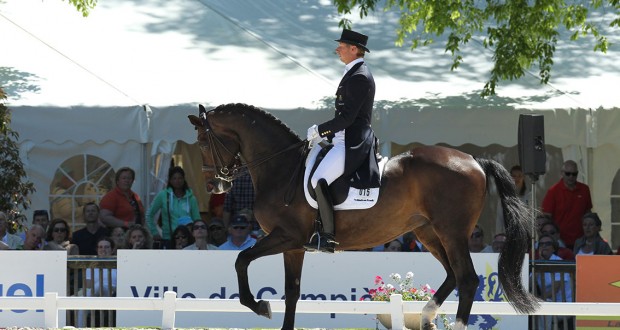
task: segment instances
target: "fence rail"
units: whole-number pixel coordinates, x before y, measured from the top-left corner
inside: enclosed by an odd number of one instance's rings
[[[165,291],[163,298],[105,297],[61,297],[55,292],[48,292],[42,297],[0,297],[0,309],[7,309],[44,310],[45,328],[59,328],[59,311],[68,310],[96,309],[103,310],[148,310],[163,311],[161,329],[175,329],[175,312],[187,311],[202,312],[253,312],[240,304],[238,299],[178,299],[175,291]],[[391,302],[365,301],[343,301],[299,300],[297,307],[297,313],[326,313],[359,314],[391,314],[393,329],[404,329],[404,313],[420,313],[426,302],[402,301],[402,295],[391,295]],[[620,303],[578,303],[542,302],[540,310],[530,315],[568,315],[591,316],[618,316],[620,309]],[[472,314],[520,315],[507,302],[474,302],[472,309]],[[447,301],[439,308],[438,313],[455,314],[458,306],[458,301]],[[283,300],[267,300],[271,303],[272,312],[279,313],[284,313],[285,305]]]

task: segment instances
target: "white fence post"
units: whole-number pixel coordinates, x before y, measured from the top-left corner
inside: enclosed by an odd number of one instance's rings
[[[44,294],[44,322],[46,328],[59,328],[58,321],[58,292],[48,292]]]
[[[162,325],[162,329],[174,329],[175,325],[176,305],[176,301],[177,295],[175,291],[167,291],[164,293],[163,302]]]
[[[402,294],[391,294],[390,297],[390,309],[392,325],[392,329],[405,329],[404,322],[403,305]]]

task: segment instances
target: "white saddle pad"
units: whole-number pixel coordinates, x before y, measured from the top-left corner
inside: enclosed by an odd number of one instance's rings
[[[344,202],[334,206],[334,210],[366,209],[375,205],[378,199],[380,188],[363,189],[359,189],[351,187],[349,190],[348,196]],[[310,173],[316,161],[316,157],[322,148],[318,143],[315,143],[308,156],[306,162],[306,167],[304,177],[304,192],[306,199],[310,206],[316,209],[318,208],[318,204],[310,195],[308,191],[308,184]],[[383,157],[378,165],[380,174],[381,177],[384,167],[384,166],[388,159],[387,157]]]

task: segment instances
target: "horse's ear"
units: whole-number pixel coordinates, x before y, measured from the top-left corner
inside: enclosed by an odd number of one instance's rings
[[[188,115],[189,120],[196,128],[203,127],[203,123],[202,122],[197,116],[193,115]]]
[[[199,104],[199,113],[201,114],[206,112],[206,111],[205,107],[201,104]]]

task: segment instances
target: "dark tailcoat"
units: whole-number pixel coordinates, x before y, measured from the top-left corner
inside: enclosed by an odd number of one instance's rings
[[[371,167],[376,167],[376,159],[374,153],[375,136],[371,127],[372,111],[375,93],[375,84],[372,74],[364,62],[360,62],[353,66],[343,77],[336,92],[335,111],[335,117],[325,123],[318,125],[318,131],[321,137],[332,138],[337,131],[345,130],[345,142],[346,152],[344,178],[354,176],[358,170],[363,173],[357,173],[358,178],[361,175],[363,189],[372,186],[377,187],[380,181],[372,172]],[[353,184],[355,188],[359,184]]]

